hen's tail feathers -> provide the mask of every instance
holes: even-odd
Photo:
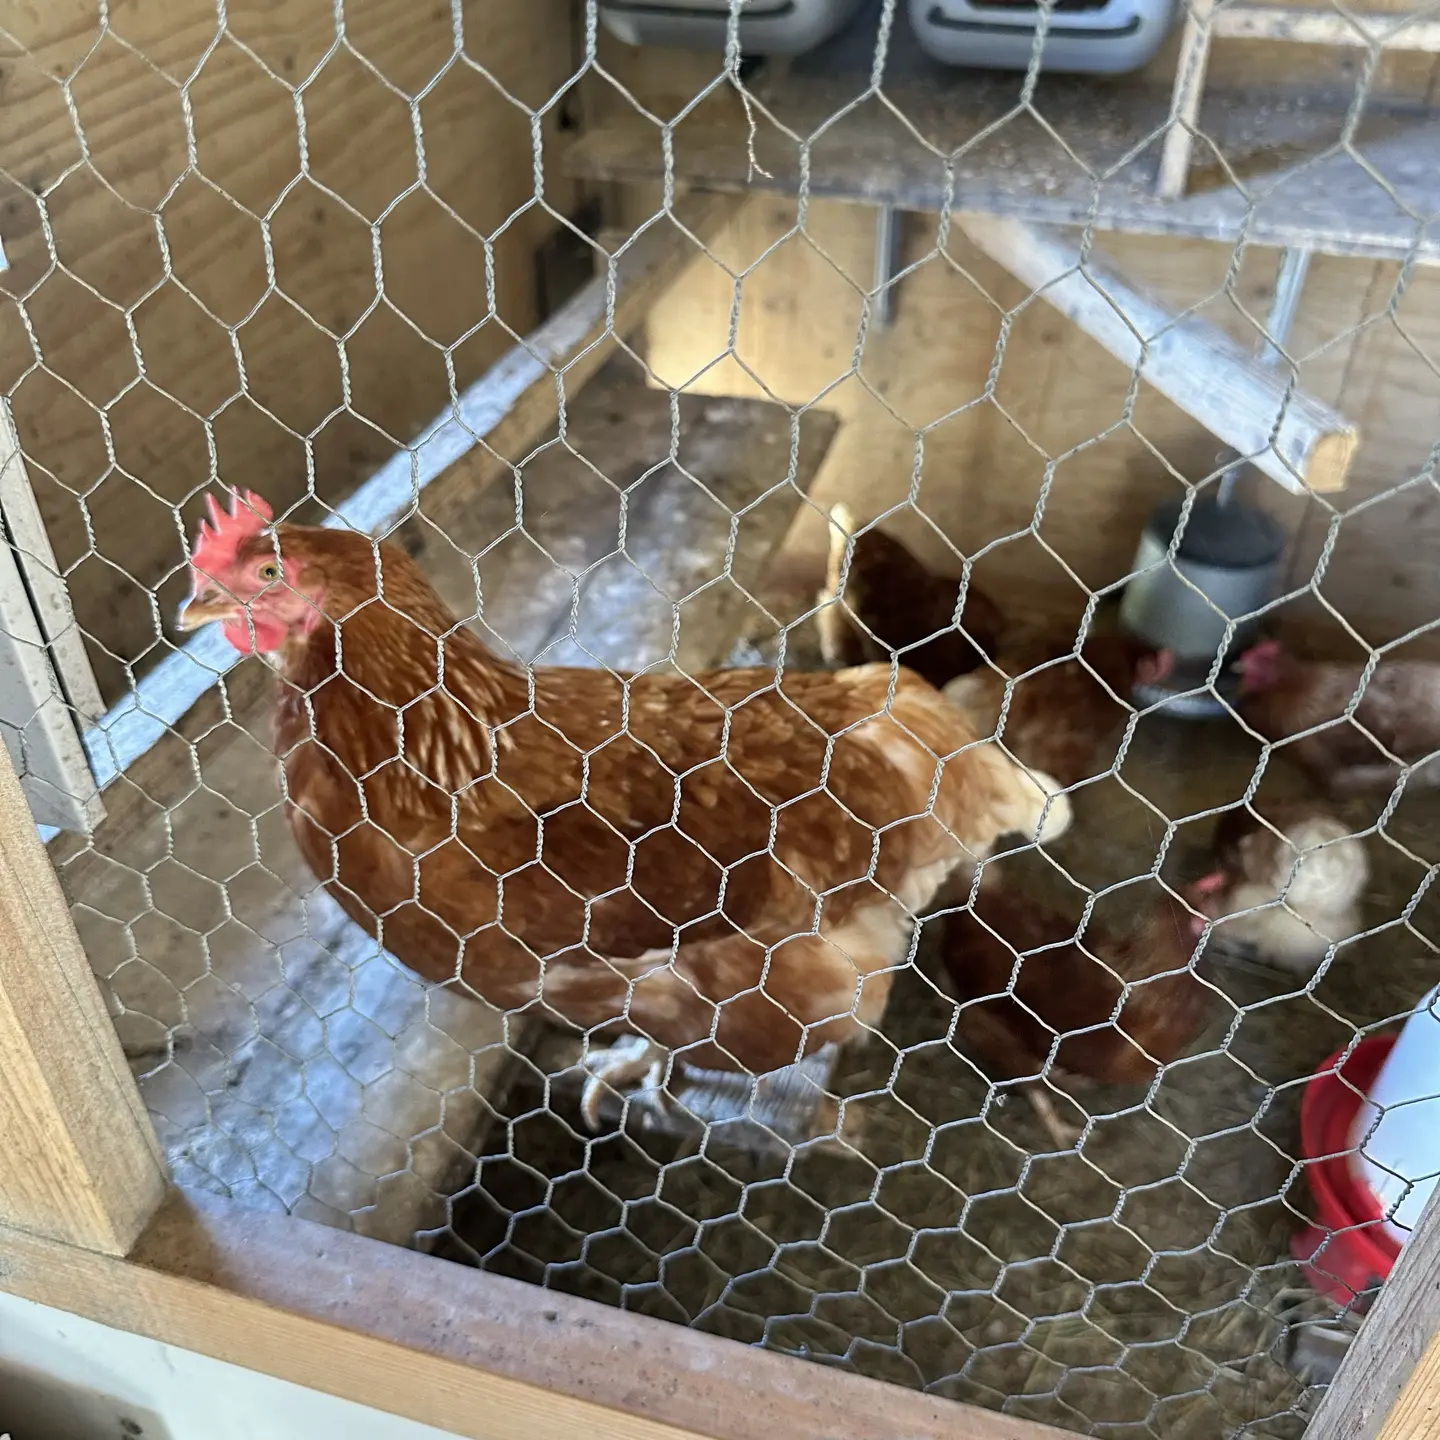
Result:
[[[857,527],[853,511],[840,501],[829,510],[829,541],[825,585],[817,597],[818,606],[817,623],[822,654],[827,664],[840,667],[847,663],[846,647],[848,618],[839,599],[842,570],[847,544]]]
[[[1046,843],[1059,839],[1069,828],[1073,819],[1073,810],[1069,796],[1063,792],[1063,788],[1054,777],[1040,770],[1024,769],[1022,773],[1038,793],[1036,799],[1033,822],[1024,833],[1035,835],[1040,842]]]
[[[847,544],[858,528],[853,511],[843,502],[838,502],[829,509],[829,544],[826,574],[826,586],[832,596],[838,594],[841,574]]]
[[[1069,829],[1073,816],[1071,800],[1054,777],[1043,771],[1032,769],[1006,757],[1002,761],[1009,774],[998,804],[992,813],[998,835],[1010,834],[1022,836],[1027,840],[1047,843],[1059,839]],[[995,756],[1003,756],[1003,752],[995,748]]]

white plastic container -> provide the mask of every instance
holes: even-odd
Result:
[[[1398,1243],[1405,1244],[1440,1174],[1440,1013],[1439,985],[1427,995],[1402,1028],[1370,1090],[1369,1101],[1359,1105],[1350,1134],[1352,1174],[1367,1187],[1387,1214],[1395,1209],[1385,1228]]]
[[[721,51],[726,46],[731,0],[601,0],[599,15],[604,27],[627,44]],[[861,0],[741,0],[738,40],[743,54],[792,56],[802,54],[821,44],[845,25],[858,8]]]
[[[1118,74],[1141,68],[1156,54],[1172,25],[1175,0],[1061,0],[1053,6],[1042,54],[1042,68],[1049,72]],[[910,0],[910,20],[922,48],[944,63],[975,68],[1029,70],[1041,13],[1040,5],[1009,0]]]

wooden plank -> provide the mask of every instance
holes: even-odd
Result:
[[[103,806],[31,598],[10,545],[0,540],[0,733],[11,764],[17,769],[35,823],[87,833],[103,813]]]
[[[28,477],[8,403],[0,397],[0,522],[3,526],[4,553],[0,555],[0,625],[6,636],[0,663],[0,726],[11,761],[17,768],[33,816],[43,833],[62,828],[87,833],[103,817],[104,807],[76,726],[95,722],[103,710],[98,688]]]
[[[1430,1342],[1379,1432],[1379,1440],[1433,1440],[1440,1435],[1440,1337],[1432,1334]],[[1366,1431],[1348,1430],[1340,1432],[1357,1440],[1364,1440]]]
[[[769,1440],[777,1434],[892,1440],[944,1435],[959,1440],[1060,1440],[1064,1432],[816,1365],[281,1216],[257,1215],[219,1201],[176,1195],[144,1238],[132,1262],[115,1261],[14,1232],[0,1237],[0,1287],[33,1300],[478,1440],[572,1440],[577,1433],[601,1440]]]
[[[1326,492],[1342,489],[1360,437],[1355,427],[1329,407],[1289,389],[1282,378],[1209,323],[1192,316],[1182,316],[1127,283],[1099,251],[1083,256],[1070,238],[1014,220],[969,215],[960,222],[967,236],[991,257],[1242,456],[1287,489]]]
[[[156,1142],[43,846],[9,760],[0,760],[0,1055],[0,1129],[7,1150],[0,1171],[0,1223],[106,1253],[125,1254],[150,1219],[164,1194],[164,1176]]]
[[[1212,37],[1257,40],[1276,40],[1302,44],[1371,48],[1382,47],[1387,51],[1440,52],[1440,19],[1418,19],[1403,13],[1344,13],[1334,9],[1301,9],[1285,6],[1257,5],[1230,5],[1215,11],[1211,26]]]
[[[669,133],[675,180],[736,193],[765,190],[842,198],[924,212],[977,212],[1054,225],[1087,224],[1101,230],[1304,248],[1327,254],[1440,263],[1440,232],[1416,219],[1440,213],[1440,113],[1371,101],[1356,135],[1365,166],[1337,146],[1345,110],[1341,98],[1304,91],[1207,92],[1197,126],[1244,186],[1243,194],[1205,146],[1191,176],[1191,194],[1174,201],[1153,194],[1160,146],[1171,116],[1171,93],[1152,85],[1115,81],[1102,87],[1042,76],[1032,114],[1017,107],[1016,87],[1002,78],[976,75],[955,86],[886,85],[886,100],[860,99],[844,82],[793,76],[783,94],[757,113],[753,168],[745,113],[726,91],[704,101]],[[665,132],[650,118],[630,111],[606,118],[566,153],[570,173],[593,180],[654,181],[666,175]]]
[[[1395,1267],[1351,1345],[1306,1432],[1306,1440],[1429,1440],[1440,1433],[1440,1191],[1430,1198]]]
[[[31,485],[8,404],[0,401],[0,489],[0,513],[34,606],[36,615],[60,679],[67,704],[80,723],[93,724],[103,714],[104,706],[73,609],[66,580],[62,576]]]

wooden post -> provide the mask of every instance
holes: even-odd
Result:
[[[1183,31],[1172,103],[1172,116],[1163,141],[1155,191],[1161,199],[1177,199],[1185,193],[1194,141],[1194,127],[1198,121],[1204,89],[1211,41],[1214,0],[1188,0],[1186,21]]]
[[[1359,439],[1356,427],[1332,409],[1298,391],[1290,391],[1284,378],[1246,351],[1216,327],[1194,316],[1181,316],[1126,282],[1100,252],[1092,250],[1083,260],[1078,246],[1062,232],[997,217],[965,214],[959,224],[975,244],[1249,462],[1291,491],[1327,492],[1343,488]]]
[[[1440,1192],[1432,1192],[1411,1237],[1343,1361],[1306,1433],[1306,1440],[1419,1440],[1440,1433],[1440,1236]]]
[[[165,1175],[159,1148],[55,876],[7,754],[0,750],[0,1139],[0,1223],[113,1256],[127,1253],[164,1197]]]

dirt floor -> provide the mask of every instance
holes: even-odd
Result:
[[[848,1150],[830,1143],[761,1153],[640,1130],[585,1140],[572,1099],[533,1064],[522,1065],[503,1098],[473,1185],[460,1193],[437,1251],[500,1272],[899,1383],[1086,1432],[1121,1437],[1298,1436],[1317,1397],[1283,1363],[1290,1292],[1304,1284],[1287,1248],[1309,1205],[1298,1157],[1298,1112],[1304,1080],[1358,1033],[1405,1015],[1440,976],[1440,915],[1427,897],[1399,924],[1440,843],[1440,799],[1407,799],[1369,843],[1374,875],[1365,915],[1374,932],[1344,948],[1309,990],[1253,970],[1221,968],[1213,1023],[1153,1091],[1088,1089],[1082,1101],[1096,1121],[1077,1152],[1055,1154],[1030,1105],[998,1089],[948,1037],[954,1010],[929,978],[940,925],[923,928],[918,970],[897,983],[880,1036],[842,1055],[831,1083],[846,1098]],[[1163,847],[1166,878],[1191,879],[1204,872],[1213,811],[1245,794],[1260,750],[1233,721],[1187,722],[1150,715],[1135,728],[1119,772],[1078,792],[1074,827],[1051,851],[1006,861],[1008,879],[1078,918],[1087,892],[1151,871]],[[1265,774],[1260,797],[1305,794],[1305,781],[1276,761]],[[1341,810],[1359,831],[1376,824],[1379,802],[1358,800]],[[791,663],[812,661],[808,627],[790,636]]]

